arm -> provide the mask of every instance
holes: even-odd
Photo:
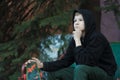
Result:
[[[105,42],[104,37],[100,36],[102,35],[96,34],[92,37],[90,38],[92,39],[90,39],[88,44],[84,47],[82,46],[78,46],[74,49],[75,59],[79,65],[80,64],[95,65],[96,64],[100,57],[103,52],[105,46]]]
[[[74,61],[73,50],[73,42],[71,41],[68,48],[67,49],[65,56],[60,60],[55,61],[51,62],[44,62],[42,63],[43,67],[42,70],[49,71],[55,71],[60,69],[63,68],[70,66]]]

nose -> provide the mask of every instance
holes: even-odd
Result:
[[[76,20],[75,25],[79,25],[79,22],[77,21]]]

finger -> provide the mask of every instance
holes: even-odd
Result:
[[[73,37],[75,35],[75,31],[73,31],[72,35],[73,33]]]
[[[24,65],[27,66],[28,62],[25,62]]]
[[[34,60],[30,60],[29,62],[31,63],[32,62],[37,62]]]
[[[25,63],[26,65],[32,63],[33,62],[37,62],[34,60],[29,60]]]
[[[32,60],[34,60],[38,61],[38,59],[34,57],[32,57]]]
[[[71,32],[74,34],[75,32],[76,31]]]

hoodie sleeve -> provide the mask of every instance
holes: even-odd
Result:
[[[49,71],[55,71],[60,69],[63,68],[70,66],[74,61],[73,51],[73,47],[72,49],[73,45],[71,42],[69,46],[67,49],[65,56],[60,60],[49,62],[43,62],[44,68],[43,66],[42,70],[47,71],[51,72]]]
[[[103,37],[99,35],[94,35],[89,41],[88,45],[86,47],[80,46],[79,46],[75,48],[74,49],[75,59],[77,63],[78,64],[82,64],[91,65],[92,66],[97,64],[97,62],[99,59],[104,50],[105,44],[105,42],[104,37]]]

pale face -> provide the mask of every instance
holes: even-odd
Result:
[[[85,25],[83,17],[80,13],[76,13],[74,19],[74,27],[75,31],[79,30],[80,31],[84,31],[85,29]]]

